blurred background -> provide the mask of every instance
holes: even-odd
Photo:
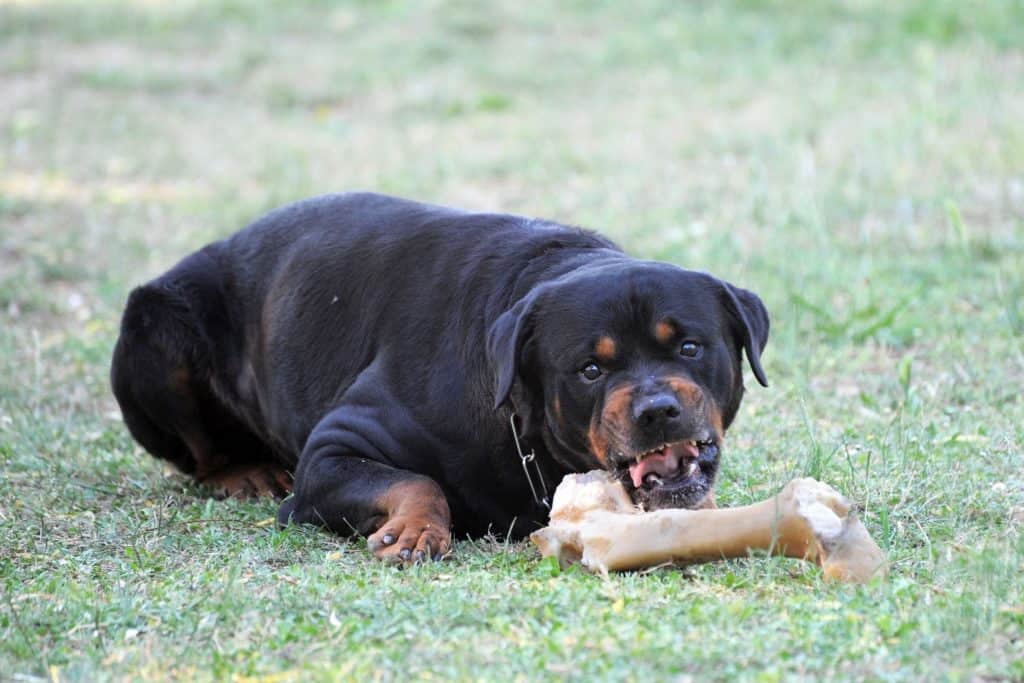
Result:
[[[523,213],[598,229],[634,254],[707,270],[762,294],[775,321],[766,360],[776,388],[770,393],[815,391],[822,425],[849,400],[876,413],[880,390],[901,391],[896,367],[906,356],[943,394],[969,390],[996,399],[1022,383],[1021,361],[1024,182],[1024,8],[1020,2],[656,2],[623,3],[559,2],[38,2],[0,1],[0,302],[8,376],[23,377],[28,350],[49,361],[47,371],[28,378],[66,400],[71,373],[71,397],[107,399],[104,367],[126,292],[206,242],[224,236],[280,203],[324,192],[366,189],[474,209]]]
[[[128,502],[170,496],[186,507],[197,494],[140,453],[127,438],[105,379],[121,308],[130,288],[281,203],[320,193],[364,189],[474,209],[529,214],[600,230],[633,254],[705,270],[760,293],[772,316],[772,335],[764,358],[772,389],[752,386],[732,432],[719,500],[729,505],[760,498],[797,473],[823,477],[866,504],[865,516],[917,600],[932,582],[960,607],[935,615],[930,638],[888,632],[910,660],[990,641],[976,658],[1008,663],[1008,641],[983,635],[1021,596],[1008,577],[1024,555],[1018,536],[1007,536],[1024,515],[1021,451],[1024,433],[1024,2],[843,0],[839,1],[433,2],[0,0],[0,493],[35,510],[64,510],[63,522],[0,513],[16,546],[28,553],[43,526],[78,553],[75,519],[86,511],[125,511]],[[105,532],[110,544],[149,514],[140,508],[111,518]],[[10,581],[27,581],[48,565],[29,561],[5,570]],[[21,653],[76,645],[40,639],[10,640]],[[960,566],[942,564],[952,546],[978,549]]]

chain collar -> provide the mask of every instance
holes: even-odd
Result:
[[[515,420],[517,416],[513,412],[510,417],[510,422],[514,443],[534,499],[536,504],[550,510],[551,508],[548,491],[540,467],[536,460],[536,454],[533,448],[528,454],[524,453],[516,427]],[[527,465],[532,462],[543,493],[542,497],[538,495],[538,491]]]

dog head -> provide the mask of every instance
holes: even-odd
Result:
[[[497,320],[489,331],[488,350],[496,374],[496,407],[508,402],[524,422],[522,431],[527,438],[542,438],[554,458],[571,471],[604,468],[618,476],[635,501],[648,509],[701,506],[712,491],[725,432],[737,412],[743,395],[742,356],[744,352],[759,383],[768,386],[759,358],[768,338],[769,324],[766,308],[755,294],[699,272],[688,271],[667,264],[623,258],[586,267],[536,287]]]

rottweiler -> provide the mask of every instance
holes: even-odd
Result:
[[[318,196],[276,209],[242,230],[189,255],[164,274],[130,292],[113,356],[111,383],[130,434],[148,451],[224,495],[283,497],[278,522],[316,524],[342,535],[367,535],[369,548],[380,559],[406,563],[444,556],[454,534],[524,536],[547,522],[547,497],[565,474],[603,468],[617,475],[635,501],[646,509],[711,507],[723,436],[737,412],[744,392],[742,354],[760,383],[767,386],[760,359],[770,329],[766,309],[757,295],[702,272],[627,256],[609,240],[584,229],[513,215],[469,212],[369,193]]]

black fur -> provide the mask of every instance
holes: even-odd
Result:
[[[741,348],[763,384],[760,353],[767,339],[768,317],[758,297],[706,275],[627,257],[606,239],[587,231],[510,215],[470,213],[373,194],[320,196],[275,210],[231,237],[203,248],[130,295],[113,361],[112,384],[131,434],[149,451],[202,480],[239,464],[267,462],[294,472],[294,494],[282,505],[281,520],[320,523],[340,533],[372,533],[383,521],[374,503],[395,480],[430,477],[444,493],[456,533],[528,533],[546,521],[546,511],[535,504],[512,441],[509,421],[512,411],[551,488],[567,473],[601,466],[584,437],[606,391],[643,373],[669,372],[690,377],[717,404],[727,428],[742,397]],[[651,322],[666,316],[705,339],[706,368],[678,360],[648,340]],[[623,354],[598,387],[578,385],[578,369],[595,337],[614,333]]]

